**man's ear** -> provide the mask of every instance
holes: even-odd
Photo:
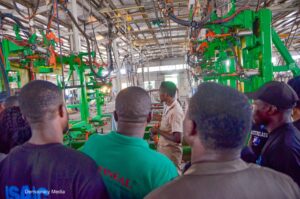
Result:
[[[58,106],[60,107],[59,108],[58,112],[60,117],[64,117],[66,113],[65,112],[66,110],[63,104],[62,104]]]
[[[150,123],[152,119],[152,113],[150,111],[147,117],[147,123]]]
[[[278,112],[278,108],[272,105],[268,107],[267,111],[268,115],[273,115],[277,113]]]
[[[192,131],[190,133],[191,136],[193,136],[197,135],[197,128],[196,124],[192,119]]]
[[[113,113],[115,121],[118,122],[118,116],[116,111],[113,112]]]
[[[184,126],[185,130],[184,128],[184,139],[187,144],[191,146],[193,146],[195,142],[196,141],[197,141],[196,137],[197,133],[196,126],[195,122],[191,120],[186,118],[184,122],[185,125]]]
[[[25,118],[27,117],[22,114],[22,117],[24,121],[28,122],[27,118]]]

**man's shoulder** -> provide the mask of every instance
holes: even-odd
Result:
[[[183,109],[181,105],[177,102],[174,109],[176,112],[182,112],[183,114]]]
[[[284,132],[278,139],[280,139],[276,142],[275,147],[276,150],[285,151],[285,153],[291,153],[291,154],[297,151],[299,154],[300,150],[300,132],[295,126],[291,125],[288,131]]]
[[[150,156],[157,161],[161,161],[161,164],[165,163],[166,164],[171,163],[171,162],[168,157],[165,156],[165,155],[154,150],[149,148],[146,149],[149,156]]]
[[[236,179],[236,175],[240,175],[244,178],[243,182],[248,186],[250,182],[256,184],[254,185],[261,184],[263,188],[263,186],[268,184],[268,188],[284,190],[288,192],[296,195],[300,194],[298,186],[290,177],[284,174],[268,168],[259,166],[254,164],[249,164],[247,169],[235,172],[235,179]],[[146,198],[160,198],[161,194],[165,196],[164,198],[173,198],[174,196],[174,190],[176,190],[175,192],[182,192],[186,191],[185,187],[190,185],[194,182],[201,182],[198,184],[205,184],[205,186],[210,186],[207,182],[215,182],[213,181],[208,181],[207,178],[211,178],[207,174],[205,177],[201,176],[197,177],[197,175],[183,175],[170,182],[159,188],[150,193]],[[226,176],[222,182],[226,184]],[[228,180],[232,182],[232,178]],[[213,174],[211,177],[216,177]],[[192,177],[193,181],[190,181]],[[215,186],[212,183],[211,186]],[[236,182],[238,180],[233,180]]]
[[[169,111],[169,117],[173,117],[175,116],[179,118],[182,118],[183,121],[184,117],[184,112],[181,106],[179,105],[177,106],[176,106],[172,109]]]
[[[144,156],[142,157],[147,163],[149,167],[151,164],[151,167],[156,168],[159,170],[162,169],[168,169],[172,170],[172,168],[176,168],[174,165],[174,164],[168,157],[163,154],[153,150],[149,148],[150,149],[146,148],[144,152]]]
[[[270,181],[271,182],[275,182],[281,184],[283,187],[283,185],[287,185],[294,184],[294,182],[291,177],[285,174],[274,170],[269,168],[260,166],[255,164],[250,163],[248,164],[249,166],[248,171],[250,171],[250,173],[256,173],[260,176],[266,180]],[[257,179],[260,180],[262,179]]]
[[[93,160],[89,157],[81,152],[63,145],[59,144],[58,144],[49,148],[45,148],[40,151],[40,154],[37,149],[33,148],[26,148],[28,147],[22,145],[14,148],[1,163],[3,163],[3,165],[9,165],[13,162],[19,161],[21,163],[19,164],[26,162],[28,158],[33,159],[38,158],[41,154],[46,160],[46,158],[50,160],[49,164],[55,164],[59,163],[59,165],[72,166],[74,169],[79,167],[76,165],[80,165],[80,168],[85,169],[96,167],[96,166]]]
[[[151,192],[146,197],[146,199],[149,198],[159,198],[163,195],[162,194],[166,197],[163,198],[171,198],[175,197],[174,194],[174,189],[177,192],[181,190],[184,191],[186,191],[182,189],[186,186],[186,176],[180,176],[173,180],[158,188]],[[179,190],[177,189],[181,189]]]
[[[85,144],[84,146],[87,147],[85,146],[90,146],[94,147],[101,146],[101,143],[105,142],[105,143],[109,142],[109,141],[108,137],[109,138],[111,133],[107,133],[109,134],[95,134],[89,137],[89,138]]]

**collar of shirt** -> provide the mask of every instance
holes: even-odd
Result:
[[[192,164],[190,168],[186,171],[184,175],[205,175],[220,174],[231,173],[247,169],[249,166],[247,163],[240,159],[235,159],[237,160],[222,162],[210,162],[196,163]]]
[[[132,145],[142,147],[149,148],[149,146],[147,142],[141,138],[135,137],[126,136],[116,132],[112,131],[108,136],[115,141],[121,144],[126,145]]]
[[[44,144],[38,145],[40,144],[34,144],[27,142],[22,145],[20,146],[27,149],[49,149],[47,148],[52,147],[63,146],[63,144],[59,143],[52,143]]]
[[[282,132],[286,132],[285,128],[286,129],[289,128],[294,124],[290,123],[286,123],[278,127],[269,133],[269,137],[277,136],[275,135]]]
[[[174,108],[176,106],[177,100],[174,99],[174,101],[169,107],[167,104],[165,105],[164,114],[167,114],[168,113],[170,109]]]

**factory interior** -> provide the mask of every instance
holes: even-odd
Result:
[[[0,0],[0,199],[34,198],[73,199],[120,198],[205,198],[215,199],[252,198],[300,198],[300,0]]]

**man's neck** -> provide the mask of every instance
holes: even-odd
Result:
[[[292,121],[292,119],[287,117],[282,117],[284,118],[276,118],[266,126],[266,130],[267,129],[269,133],[271,133],[276,129],[281,126],[287,123],[291,123]]]
[[[212,162],[223,162],[235,160],[240,158],[240,152],[239,150],[235,150],[223,152],[218,152],[211,150],[206,150],[204,151],[193,148],[192,147],[192,152],[191,161],[193,165],[193,163]]]
[[[125,135],[131,137],[135,137],[142,138],[144,137],[145,129],[145,124],[133,123],[118,122],[118,127],[117,132],[123,135]]]
[[[63,132],[55,128],[57,126],[53,125],[55,124],[51,125],[48,124],[44,126],[38,125],[38,129],[34,124],[32,127],[32,136],[28,142],[32,144],[41,145],[55,143],[63,143]]]
[[[168,98],[170,99],[166,100],[166,105],[169,106],[170,106],[174,103],[175,99],[173,98]]]

